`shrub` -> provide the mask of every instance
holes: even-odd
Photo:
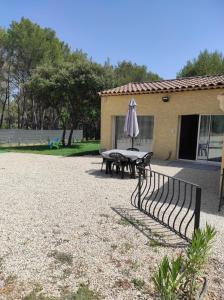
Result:
[[[215,229],[208,225],[207,224],[204,230],[197,230],[193,235],[191,244],[187,248],[186,253],[181,253],[175,258],[170,261],[167,256],[164,257],[159,266],[158,271],[154,272],[153,279],[156,290],[160,295],[161,300],[191,299],[196,296],[199,288],[198,283],[198,279],[201,275],[207,261],[208,256],[210,251],[213,239],[216,233]]]

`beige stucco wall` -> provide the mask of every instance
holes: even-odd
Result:
[[[177,157],[179,134],[179,120],[181,115],[192,114],[224,114],[224,112],[220,107],[220,101],[218,101],[217,96],[224,92],[224,89],[210,89],[212,90],[190,91],[170,93],[170,101],[165,104],[162,100],[162,96],[167,96],[164,93],[132,95],[114,96],[101,96],[101,148],[112,148],[113,117],[117,115],[125,115],[128,107],[128,103],[131,98],[135,99],[137,103],[137,115],[150,115],[154,116],[153,147],[154,157],[162,159],[167,159],[171,151],[171,159],[176,159]]]

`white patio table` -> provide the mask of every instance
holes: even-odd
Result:
[[[110,154],[113,153],[119,153],[130,159],[130,160],[132,163],[132,177],[136,178],[135,177],[135,161],[144,157],[147,153],[148,152],[136,151],[125,150],[117,149],[110,149],[112,150],[105,151],[100,154],[105,158],[108,159],[107,163],[106,172],[107,174],[109,170],[110,172],[111,163],[110,158]]]
[[[143,158],[147,153],[148,152],[134,151],[126,150],[114,149],[110,149],[112,150],[105,151],[101,153],[104,158],[110,158],[110,154],[113,153],[119,153],[130,159],[134,161],[135,160]]]

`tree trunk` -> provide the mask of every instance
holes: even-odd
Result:
[[[10,130],[11,125],[10,112],[10,99],[8,94],[8,100],[7,98],[8,105],[7,103],[8,109],[8,127]]]
[[[72,141],[72,137],[74,129],[73,125],[70,131],[69,137],[67,145],[69,147],[71,147]]]
[[[45,109],[42,111],[41,109],[40,118],[40,129],[43,130],[44,128],[44,123],[45,113]]]
[[[66,132],[66,128],[63,124],[63,128],[62,141],[62,146],[65,147],[65,138]]]
[[[36,129],[37,131],[37,121],[35,107],[35,102],[33,98],[31,98],[31,116],[32,122],[31,120],[32,124],[31,127],[32,129]]]
[[[20,128],[20,106],[19,101],[18,99],[17,108],[18,119],[17,123],[19,123],[17,125],[19,130]]]
[[[22,109],[21,120],[21,124],[20,124],[22,129],[24,128],[26,115],[26,98],[24,94],[24,92],[22,97],[23,99],[22,105],[21,103]]]
[[[7,100],[7,95],[6,93],[5,99],[3,103],[2,112],[0,122],[0,128],[2,128],[4,116],[5,108]]]
[[[5,110],[7,102],[8,100],[8,120],[9,118],[9,100],[10,86],[9,75],[8,73],[7,80],[7,86],[5,90],[5,99],[3,103],[1,118],[0,123],[0,128],[2,128],[4,117]],[[10,72],[10,67],[9,70]]]

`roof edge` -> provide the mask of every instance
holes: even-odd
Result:
[[[160,94],[169,93],[175,93],[187,91],[198,91],[202,90],[219,89],[224,88],[224,85],[218,85],[220,86],[216,86],[200,87],[190,88],[171,90],[158,90],[148,91],[130,92],[110,93],[103,93],[99,92],[98,94],[100,97],[113,96],[129,95],[133,95],[150,94],[157,94],[162,93]]]
[[[197,76],[193,77],[184,77],[173,79],[152,81],[146,82],[134,82],[128,83],[124,85],[116,87],[98,92],[99,96],[110,96],[123,95],[140,94],[163,93],[167,93],[183,91],[198,90],[205,90],[224,87],[224,74],[220,74],[218,75]]]

